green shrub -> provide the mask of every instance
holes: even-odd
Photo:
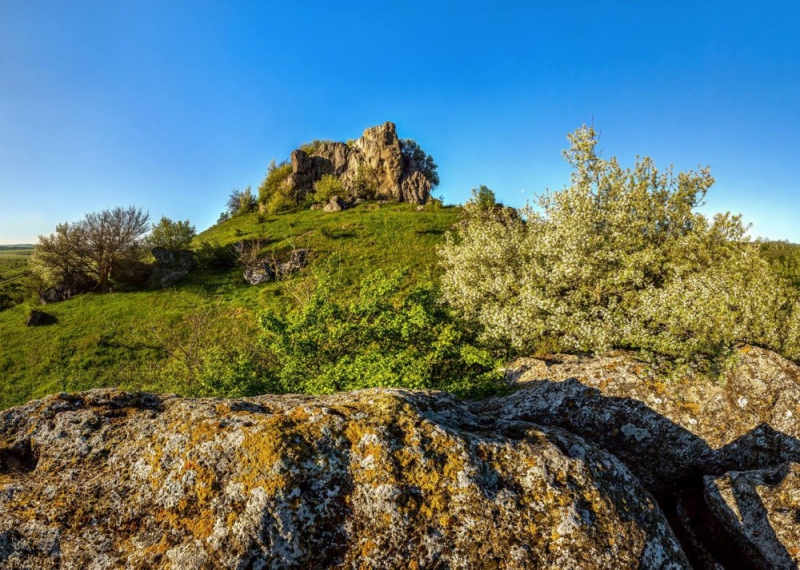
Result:
[[[192,241],[196,234],[195,226],[191,225],[189,220],[181,221],[173,221],[165,216],[161,218],[158,224],[153,224],[151,232],[145,241],[147,248],[161,247],[173,252],[189,249]]]
[[[208,240],[202,239],[194,246],[195,258],[196,263],[199,268],[207,270],[231,267],[234,263],[236,257],[229,247],[223,246],[216,240]]]
[[[450,235],[441,250],[444,298],[459,309],[461,315],[481,325],[484,340],[497,346],[510,345],[518,352],[533,353],[545,346],[564,351],[604,351],[613,347],[643,349],[684,363],[726,356],[736,343],[752,343],[788,352],[786,329],[798,295],[759,255],[758,245],[749,241],[741,217],[723,213],[708,219],[697,211],[713,181],[708,169],[674,175],[671,169],[660,173],[649,158],[638,159],[633,168],[622,169],[615,158],[604,160],[595,150],[597,135],[585,126],[569,136],[571,146],[564,156],[574,169],[569,187],[537,197],[536,208],[526,208],[521,219],[491,216],[471,219],[459,236]]]
[[[328,202],[332,196],[344,197],[344,188],[340,179],[336,176],[332,174],[327,174],[314,184],[315,192],[313,199],[314,201],[320,203]]]
[[[453,318],[448,308],[441,303],[436,288],[430,283],[420,283],[407,292],[402,290],[403,272],[387,275],[380,271],[363,281],[359,295],[354,299],[337,298],[330,279],[324,278],[306,303],[287,315],[262,314],[260,320],[262,331],[260,342],[266,360],[273,364],[268,368],[272,377],[268,383],[288,392],[323,393],[372,387],[393,387],[442,389],[466,396],[475,396],[496,391],[501,385],[501,376],[494,371],[496,363],[487,352],[474,346],[468,328]]]
[[[378,179],[374,171],[366,165],[362,164],[357,168],[356,175],[353,181],[352,193],[354,197],[367,200],[374,199],[378,191]]]

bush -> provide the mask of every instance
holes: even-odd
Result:
[[[262,209],[270,214],[274,214],[280,211],[292,208],[297,205],[297,199],[285,183],[292,171],[292,165],[286,161],[277,164],[273,159],[268,167],[266,175],[259,188],[258,197],[258,202],[262,205]]]
[[[443,284],[444,296],[462,315],[482,326],[482,339],[497,346],[509,345],[517,352],[532,353],[543,347],[564,351],[604,351],[613,347],[643,349],[683,363],[725,356],[736,343],[752,343],[779,350],[788,348],[786,330],[798,294],[759,256],[758,245],[749,241],[741,218],[727,213],[709,219],[697,212],[714,180],[707,169],[674,175],[671,169],[660,173],[649,158],[638,160],[632,169],[622,169],[616,159],[603,160],[596,151],[597,137],[593,128],[583,127],[568,137],[572,145],[564,156],[574,169],[570,187],[537,197],[537,208],[526,208],[521,219],[493,216],[470,219],[460,236],[449,235],[440,252],[444,269]]]
[[[207,270],[225,268],[233,266],[235,261],[235,254],[229,247],[225,247],[215,240],[202,240],[196,244],[194,250],[196,263],[199,268]]]
[[[314,184],[315,192],[313,199],[314,201],[320,203],[328,202],[332,196],[337,196],[344,197],[344,188],[340,179],[336,176],[332,174],[327,174]]]
[[[320,140],[316,139],[314,140],[300,145],[299,149],[305,152],[310,155],[314,154],[323,144],[334,142],[329,140]]]
[[[495,371],[495,362],[487,352],[474,346],[469,330],[453,317],[447,307],[441,303],[435,287],[430,283],[420,283],[408,292],[402,290],[403,272],[387,275],[380,271],[363,281],[359,295],[353,300],[337,299],[329,277],[323,278],[307,302],[289,315],[262,314],[260,320],[262,331],[260,342],[272,376],[268,383],[288,392],[323,393],[372,387],[392,387],[441,389],[467,396],[475,396],[497,391],[501,378]]]
[[[192,241],[196,234],[195,226],[191,225],[189,220],[181,221],[173,221],[167,217],[162,217],[158,224],[154,224],[150,234],[146,239],[146,246],[150,248],[161,247],[169,251],[174,252],[188,249]]]

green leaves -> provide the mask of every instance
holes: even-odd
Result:
[[[420,283],[407,291],[403,289],[405,272],[386,273],[379,271],[363,280],[358,297],[349,300],[337,298],[331,279],[323,279],[309,302],[294,312],[285,315],[263,314],[259,322],[263,332],[259,343],[275,366],[271,369],[276,381],[286,392],[326,393],[379,386],[450,390],[466,396],[489,392],[499,388],[500,376],[494,372],[496,363],[487,352],[471,344],[472,338],[440,302],[436,288],[429,282]]]

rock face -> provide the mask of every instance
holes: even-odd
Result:
[[[292,172],[287,182],[301,200],[309,193],[314,192],[314,183],[329,174],[337,176],[348,193],[354,193],[358,184],[371,186],[378,196],[405,202],[425,204],[430,197],[431,183],[416,164],[402,152],[402,141],[398,138],[395,125],[388,122],[382,125],[366,129],[361,137],[349,145],[341,142],[325,142],[310,155],[302,150],[294,150],[291,155]]]
[[[674,569],[691,567],[655,501],[617,458],[562,430],[511,419],[476,414],[469,406],[444,394],[376,389],[324,397],[268,396],[238,400],[195,400],[102,390],[73,395],[57,395],[0,413],[0,568],[430,568]]]
[[[705,498],[715,517],[754,564],[761,568],[797,568],[800,561],[800,523],[800,466],[796,463],[787,463],[779,468],[744,472],[731,472],[722,476],[705,478]]]
[[[194,266],[194,256],[193,252],[187,250],[177,251],[171,251],[165,248],[159,247],[155,247],[150,251],[156,260],[154,265],[150,279],[151,283],[157,286],[164,288],[170,287],[176,283],[180,279],[188,274]]]

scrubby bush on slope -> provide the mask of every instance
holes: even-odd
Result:
[[[285,391],[317,394],[372,387],[392,387],[441,389],[468,396],[483,394],[498,390],[500,378],[494,370],[495,363],[488,353],[474,346],[470,334],[440,301],[436,288],[429,282],[418,283],[409,291],[402,290],[403,272],[390,274],[379,271],[362,281],[359,295],[353,299],[336,298],[329,277],[323,278],[308,300],[296,310],[286,315],[262,314],[260,323],[263,332],[260,341],[273,379],[267,383],[281,386]]]
[[[650,158],[637,159],[634,168],[622,168],[615,158],[602,159],[596,149],[598,138],[593,128],[582,127],[568,137],[572,146],[563,154],[574,169],[569,187],[539,196],[534,207],[524,208],[522,218],[474,217],[458,236],[450,236],[440,252],[444,268],[443,287],[445,298],[464,316],[480,323],[485,340],[498,345],[509,345],[518,352],[555,351],[603,351],[613,347],[636,348],[686,361],[705,356],[722,356],[737,342],[753,343],[779,350],[790,356],[800,356],[788,335],[793,305],[797,306],[796,291],[759,256],[758,245],[749,241],[741,218],[727,213],[708,218],[697,211],[713,181],[708,169],[673,174],[672,168],[660,173]]]

